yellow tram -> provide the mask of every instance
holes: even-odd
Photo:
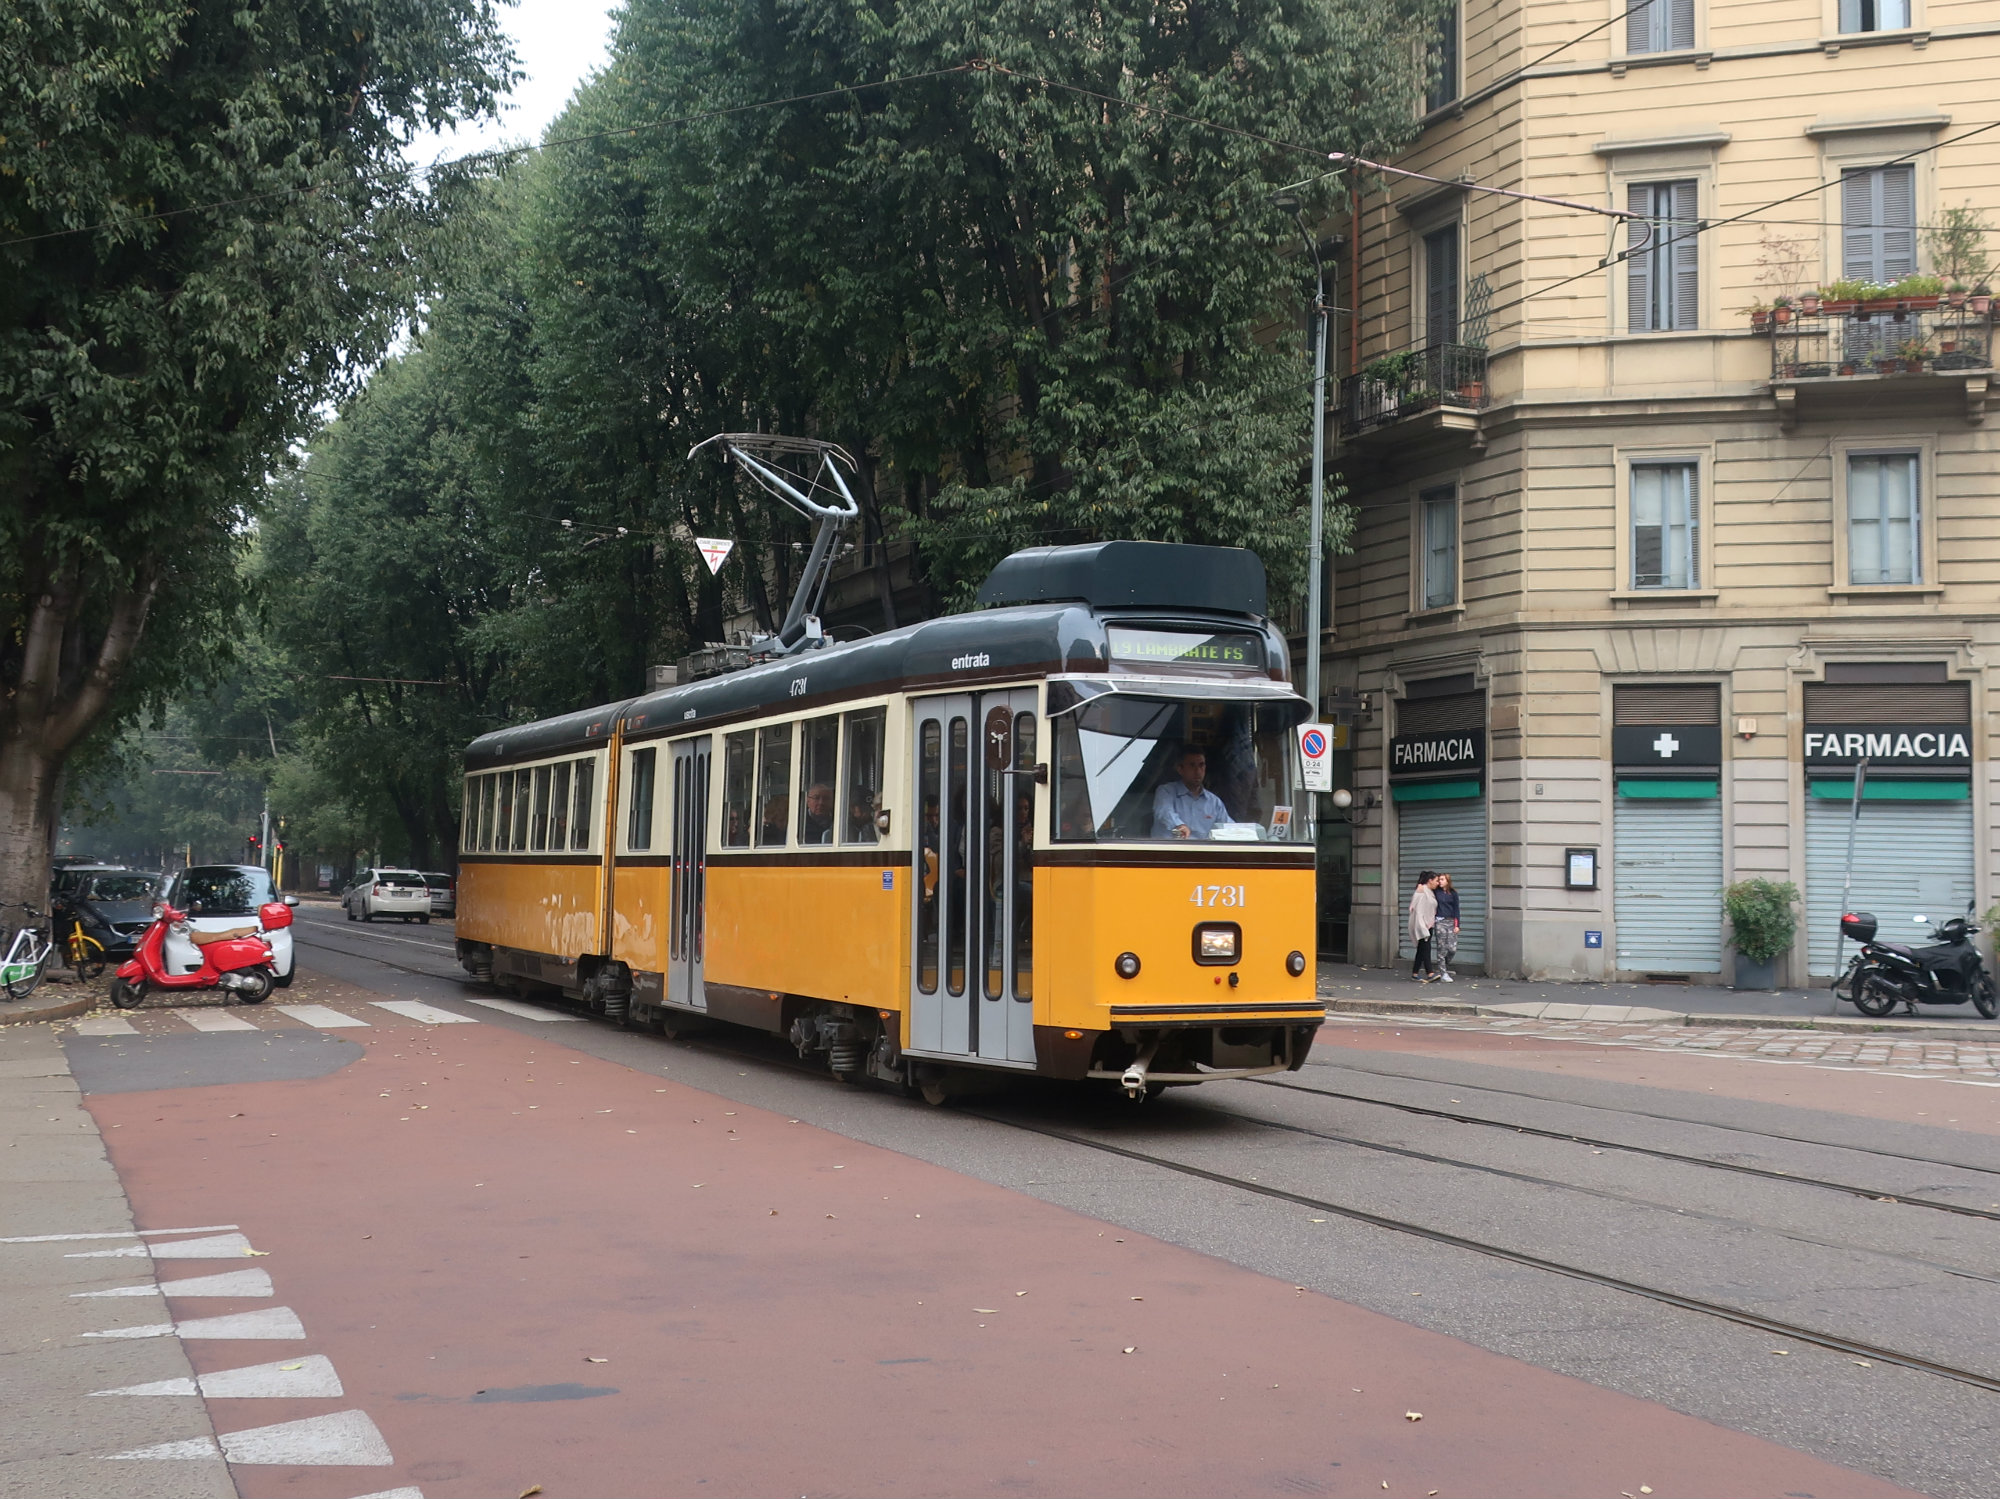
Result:
[[[1309,797],[1300,787],[1295,729],[1310,707],[1289,685],[1285,639],[1267,619],[1263,565],[1247,550],[1112,541],[1015,553],[992,572],[975,611],[769,661],[627,701],[487,734],[467,747],[457,926],[459,960],[475,977],[527,992],[550,987],[616,1018],[676,1032],[703,1018],[778,1032],[852,1082],[871,1077],[942,1100],[971,1068],[1114,1080],[1136,1097],[1165,1086],[1299,1068],[1324,1013],[1313,964],[1314,862]]]

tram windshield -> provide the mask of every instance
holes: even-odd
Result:
[[[1295,765],[1294,727],[1307,705],[1289,695],[1250,701],[1219,696],[1151,696],[1121,691],[1097,696],[1065,712],[1053,693],[1055,838],[1060,841],[1161,843],[1304,842],[1311,838]]]

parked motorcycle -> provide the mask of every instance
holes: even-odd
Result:
[[[111,1000],[120,1009],[137,1008],[151,989],[179,992],[213,988],[229,992],[248,1005],[266,1000],[277,980],[276,960],[265,933],[289,927],[293,919],[291,908],[275,900],[257,908],[258,926],[237,928],[219,933],[197,932],[188,921],[188,914],[162,902],[155,907],[156,917],[141,937],[134,957],[119,968],[111,988]],[[170,935],[186,939],[199,955],[198,967],[168,962],[167,946]],[[188,971],[172,971],[176,965]]]
[[[1900,1003],[1913,1015],[1917,1006],[1972,1003],[1983,1018],[2000,1017],[2000,994],[1971,935],[1980,929],[1969,921],[1972,907],[1968,904],[1967,915],[1933,925],[1929,947],[1878,940],[1877,918],[1865,912],[1843,914],[1841,932],[1863,946],[1834,985],[1836,994],[1854,1004],[1864,1016],[1887,1017]],[[1917,924],[1928,924],[1927,916],[1916,916]]]

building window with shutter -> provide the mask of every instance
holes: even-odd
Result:
[[[1628,245],[1628,328],[1634,332],[1693,330],[1699,326],[1699,185],[1692,180],[1660,183],[1635,183],[1628,186],[1628,210],[1639,217],[1630,222]]]
[[[1697,464],[1690,462],[1634,463],[1630,469],[1631,587],[1635,590],[1691,590],[1699,588],[1699,516]]]
[[[1459,507],[1455,488],[1446,486],[1421,492],[1418,503],[1420,530],[1420,607],[1424,610],[1449,608],[1458,604]]]
[[[1920,454],[1912,452],[1849,454],[1847,461],[1848,563],[1850,585],[1859,587],[1921,584]]]
[[[1626,48],[1629,53],[1648,53],[1692,49],[1695,44],[1694,0],[1643,0],[1626,13]]]
[[[1845,170],[1842,174],[1842,272],[1843,278],[1889,284],[1916,273],[1915,168],[1905,165]]]
[[[1423,237],[1425,281],[1425,339],[1427,346],[1434,350],[1457,341],[1460,311],[1460,273],[1459,226],[1452,224],[1428,234]]]
[[[1434,112],[1454,102],[1459,96],[1459,32],[1461,8],[1457,0],[1451,0],[1439,22],[1439,30],[1429,52],[1428,60],[1432,73],[1425,97],[1426,112]]]
[[[1840,0],[1839,9],[1840,32],[1851,33],[1905,29],[1912,26],[1911,0]]]

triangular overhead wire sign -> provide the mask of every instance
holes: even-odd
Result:
[[[733,540],[704,538],[696,537],[695,543],[708,568],[712,575],[718,574],[720,568],[730,555],[734,546]]]

